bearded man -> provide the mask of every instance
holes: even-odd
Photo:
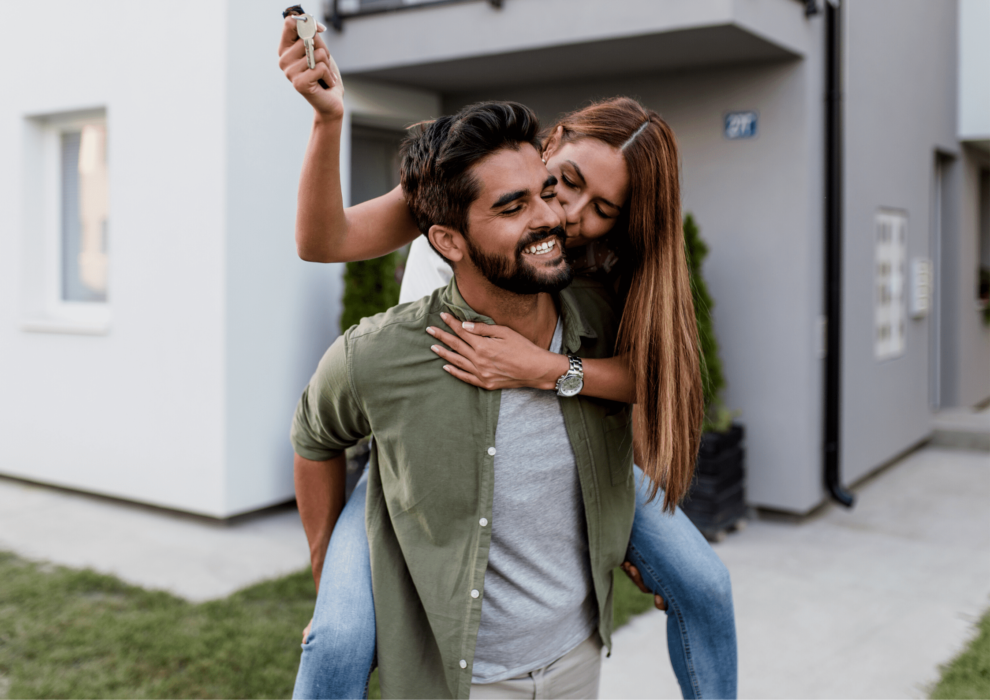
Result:
[[[628,406],[576,394],[526,389],[485,391],[443,373],[443,361],[431,349],[431,332],[448,313],[465,322],[504,324],[544,348],[569,355],[574,375],[580,376],[580,358],[610,357],[614,350],[617,321],[605,292],[592,282],[576,281],[563,253],[563,211],[555,199],[555,179],[540,160],[537,118],[527,107],[512,103],[477,104],[423,126],[402,147],[401,181],[410,209],[433,248],[453,266],[451,284],[414,303],[401,305],[353,326],[329,348],[298,404],[292,434],[297,470],[314,475],[346,448],[371,433],[374,437],[367,484],[366,523],[370,547],[382,697],[475,698],[533,696],[533,684],[544,687],[537,697],[597,697],[602,645],[609,647],[612,624],[612,569],[623,562],[633,518],[634,491]]]

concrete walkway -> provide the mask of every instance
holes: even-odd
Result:
[[[739,643],[740,698],[922,698],[939,676],[938,666],[954,657],[973,636],[973,624],[990,605],[990,453],[927,447],[912,454],[854,490],[858,501],[851,512],[831,504],[804,521],[760,519],[713,547],[732,573]],[[615,634],[613,656],[604,662],[602,698],[678,698],[681,692],[666,657],[665,614],[655,611],[638,618]]]
[[[43,560],[78,568],[91,568],[145,588],[162,589],[195,602],[224,597],[245,586],[299,570],[309,565],[308,545],[295,506],[278,508],[224,522],[0,478],[0,550],[13,551],[29,559]]]
[[[990,604],[990,453],[928,446],[912,454],[855,489],[858,501],[852,512],[829,506],[801,521],[765,516],[714,547],[732,573],[740,648],[740,693],[743,698],[885,698],[922,697],[938,676],[938,665],[952,658],[972,636],[972,624]],[[199,518],[0,479],[0,549],[75,567],[88,566],[146,587],[166,589],[194,601],[224,596],[245,585],[306,567],[309,558],[297,513],[288,507],[222,524]],[[604,663],[601,693],[604,698],[676,698],[681,696],[667,658],[664,613],[652,612],[635,620],[615,634],[615,651]]]

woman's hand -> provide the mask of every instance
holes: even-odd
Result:
[[[449,363],[443,368],[462,381],[487,390],[527,387],[546,390],[555,389],[557,379],[568,370],[568,361],[566,357],[540,348],[518,333],[504,326],[468,323],[463,324],[450,314],[442,313],[441,318],[453,330],[453,334],[435,327],[428,327],[426,331],[449,348],[434,344],[431,349]]]
[[[292,15],[285,19],[278,50],[279,58],[279,67],[296,90],[311,103],[318,116],[331,120],[341,120],[344,112],[343,105],[344,88],[339,71],[319,33],[313,38],[314,50],[315,68],[309,70],[307,61],[304,42],[298,38],[297,21]],[[320,78],[328,85],[328,89],[319,85]],[[318,23],[318,31],[322,32],[327,29]]]
[[[624,572],[643,593],[652,593],[645,585],[637,568],[628,561],[625,561],[621,567]],[[654,605],[658,610],[666,611],[668,606],[665,600],[659,594],[654,594]]]
[[[311,619],[305,628],[302,634],[302,644],[306,644],[307,640],[312,628],[313,620],[311,617]]]

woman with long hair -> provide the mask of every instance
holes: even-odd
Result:
[[[657,607],[667,610],[668,650],[684,697],[736,697],[736,639],[728,571],[678,506],[691,484],[704,410],[697,332],[681,222],[678,152],[673,132],[660,116],[631,99],[621,97],[593,104],[564,116],[548,130],[543,146],[544,163],[558,181],[556,192],[566,216],[567,253],[578,274],[598,277],[617,293],[623,309],[615,358],[584,361],[584,395],[636,404],[635,436],[637,503],[625,569],[641,589],[654,593]],[[344,209],[340,185],[339,160],[343,88],[341,78],[321,39],[317,38],[316,69],[309,69],[292,19],[284,24],[279,63],[291,83],[315,108],[314,122],[300,181],[296,234],[298,254],[305,260],[332,263],[373,258],[412,243],[402,296],[415,300],[449,278],[450,272],[421,235],[399,188],[372,201]],[[327,497],[319,506],[326,513],[309,513],[299,504],[310,542],[318,599],[314,619],[306,632],[294,697],[355,697],[363,692],[373,663],[375,631],[367,537],[364,528],[364,484],[360,483],[345,507],[340,496]],[[434,328],[435,337],[449,347],[436,349],[453,376],[487,390],[523,387],[550,389],[567,368],[567,358],[536,346],[504,326],[464,325],[449,315],[443,318],[453,333]]]

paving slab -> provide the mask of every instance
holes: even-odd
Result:
[[[925,697],[938,676],[938,666],[954,657],[974,635],[973,625],[990,605],[990,454],[930,446],[915,452],[854,489],[858,500],[851,511],[830,504],[804,520],[764,517],[713,547],[732,573],[739,642],[740,673],[739,692],[742,698],[894,698]],[[636,619],[615,633],[613,655],[604,661],[601,690],[602,698],[678,698],[681,694],[667,658],[664,612],[653,611]]]
[[[0,550],[12,551],[24,557],[79,568],[89,568],[150,589],[162,589],[194,602],[225,597],[243,587],[303,569],[309,565],[308,547],[297,510],[292,506],[277,508],[226,522],[0,478]]]

